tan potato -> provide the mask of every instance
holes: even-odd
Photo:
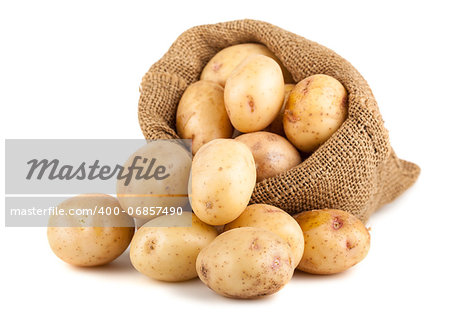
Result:
[[[257,176],[257,182],[261,181],[267,178],[273,177],[280,173],[282,173],[300,164],[301,160],[301,156],[294,146],[286,139],[276,134],[267,132],[254,132],[238,136],[235,140],[244,143],[251,151],[255,161]]]
[[[83,194],[66,200],[57,206],[60,211],[64,211],[64,214],[60,214],[50,217],[47,232],[48,241],[53,252],[61,259],[70,264],[78,266],[93,266],[102,265],[111,262],[123,253],[129,245],[134,233],[134,220],[124,212],[115,198],[108,195],[98,194]]]
[[[233,128],[227,114],[224,103],[224,92],[222,87],[216,83],[209,81],[199,81],[190,85],[185,91],[178,105],[176,120],[177,133],[184,139],[192,139],[192,153],[195,154],[202,145],[216,138],[230,138],[233,132]]]
[[[193,159],[191,175],[191,186],[190,199],[192,208],[195,214],[204,222],[211,225],[223,225],[237,218],[244,210],[248,204],[256,182],[256,170],[253,157],[246,145],[232,139],[216,139],[201,147]]]
[[[352,215],[344,211],[329,209],[302,212],[294,217],[300,225],[304,233],[305,247],[303,257],[297,269],[314,274],[332,274],[341,272],[355,265],[365,258],[370,248],[370,234],[362,222]]]
[[[191,162],[191,155],[181,146],[174,142],[166,140],[159,140],[155,141],[149,141],[147,144],[131,155],[124,165],[125,170],[135,162],[136,167],[143,167],[145,173],[153,158],[155,160],[152,170],[154,171],[159,168],[165,170],[159,174],[159,180],[155,177],[150,179],[138,179],[136,175],[136,169],[128,184],[126,178],[116,180],[117,196],[122,208],[135,218],[142,218],[141,222],[155,218],[155,215],[150,211],[151,207],[161,207],[165,209],[172,207],[181,207],[187,204],[188,200],[188,185]]]
[[[283,76],[286,83],[294,82],[292,76],[273,53],[265,46],[261,44],[251,43],[241,44],[228,47],[220,51],[207,63],[202,72],[200,79],[203,80],[209,80],[218,83],[223,86],[225,85],[227,79],[236,67],[249,56],[259,54],[272,58],[278,63],[283,73]]]
[[[248,206],[240,216],[232,222],[225,225],[224,230],[225,231],[241,227],[252,227],[261,228],[269,230],[283,238],[291,248],[293,255],[293,262],[294,266],[298,265],[303,254],[304,246],[304,240],[303,233],[298,223],[289,214],[278,208],[270,205],[262,204],[253,204]]]
[[[130,257],[132,264],[138,271],[147,276],[157,280],[173,282],[188,280],[197,277],[196,266],[196,259],[199,252],[210,243],[212,242],[217,235],[216,229],[203,223],[194,214],[185,212],[181,216],[177,215],[171,216],[161,216],[147,223],[138,230],[131,243],[130,250]]]
[[[280,110],[283,103],[284,93],[284,84],[281,70],[278,64],[271,58],[261,55],[256,55],[248,58],[243,62],[232,72],[225,85],[224,96],[225,106],[232,125],[239,131],[244,133],[258,131],[263,129],[273,122]]]
[[[253,298],[272,294],[280,290],[292,277],[295,268],[291,251],[287,243],[279,236],[265,229],[250,227],[243,227],[230,230],[221,234],[210,244],[202,250],[198,256],[196,265],[199,278],[210,288],[221,295],[234,298]]]
[[[347,94],[346,90],[341,83],[332,77],[325,75],[318,74],[306,78],[297,84],[290,94],[285,109],[283,120],[284,130],[289,141],[302,151],[309,153],[315,150],[329,138],[341,125],[347,117]]]
[[[277,134],[281,136],[285,136],[285,134],[283,126],[283,118],[286,104],[289,96],[292,90],[295,86],[295,84],[285,84],[284,87],[284,95],[285,93],[283,104],[281,108],[279,113],[275,119],[269,126],[264,129],[264,131],[271,132]]]

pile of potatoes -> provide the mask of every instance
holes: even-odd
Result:
[[[311,210],[292,216],[279,208],[264,204],[248,204],[256,183],[284,172],[300,164],[302,158],[313,152],[339,128],[347,117],[347,92],[340,82],[328,75],[312,75],[294,85],[292,77],[275,56],[265,46],[258,44],[241,44],[226,48],[215,55],[205,67],[199,80],[188,87],[182,96],[177,110],[176,127],[180,138],[192,140],[192,152],[194,156],[190,170],[174,161],[173,166],[182,178],[177,184],[185,185],[189,181],[189,200],[192,210],[175,216],[160,216],[148,221],[135,231],[134,227],[121,227],[125,221],[134,219],[126,214],[97,220],[115,220],[114,227],[91,227],[72,227],[48,227],[48,237],[52,250],[63,260],[71,264],[83,266],[101,265],[114,260],[130,245],[130,262],[139,272],[156,280],[177,282],[199,277],[202,282],[220,295],[235,298],[254,298],[275,293],[288,283],[296,269],[313,274],[335,274],[354,266],[367,255],[370,244],[370,234],[362,222],[347,212],[334,209]],[[107,195],[81,196],[68,200],[59,207],[92,207],[96,205],[113,204],[124,209],[134,205],[146,205],[147,200],[127,200],[127,194],[152,194],[154,189],[150,182],[133,183],[127,188],[118,183],[117,199]]]
[[[292,77],[275,56],[264,45],[248,43],[228,47],[217,53],[205,67],[201,75],[200,80],[188,86],[181,98],[177,111],[176,120],[177,131],[181,138],[192,139],[192,151],[195,156],[201,146],[215,139],[236,137],[242,133],[259,133],[246,136],[240,140],[255,152],[260,144],[265,151],[256,153],[258,166],[259,161],[268,162],[275,167],[267,173],[267,164],[261,180],[287,170],[300,163],[300,156],[296,149],[309,155],[328,139],[341,125],[347,117],[347,91],[339,81],[330,76],[319,74],[308,77],[295,84]],[[273,156],[281,153],[280,160],[261,159],[263,155]]]

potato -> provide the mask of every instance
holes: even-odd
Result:
[[[147,276],[157,280],[173,282],[188,280],[197,277],[196,266],[196,259],[199,252],[206,246],[213,241],[217,234],[216,229],[201,222],[196,216],[189,212],[185,212],[181,215],[167,216],[161,216],[147,223],[137,231],[131,243],[130,250],[130,257],[132,264],[138,271]]]
[[[286,139],[276,134],[267,132],[254,132],[238,136],[235,140],[244,143],[251,151],[255,161],[257,174],[257,182],[275,176],[280,173],[284,172],[298,165],[301,161],[301,156],[294,146]]]
[[[304,152],[311,153],[327,140],[341,125],[347,117],[347,94],[346,90],[339,81],[330,76],[318,74],[308,77],[297,84],[291,92],[287,101],[284,114],[283,121],[284,130],[288,139],[292,143],[299,149]]]
[[[224,96],[225,106],[232,125],[239,131],[244,133],[258,131],[263,129],[273,122],[280,110],[283,103],[284,93],[284,84],[281,70],[278,64],[271,58],[261,55],[255,55],[248,58],[239,65],[230,75],[225,85]]]
[[[192,208],[195,214],[204,222],[211,225],[223,225],[235,219],[241,214],[248,204],[256,182],[256,170],[253,157],[247,146],[232,139],[216,139],[201,147],[195,156],[192,163],[191,186],[190,199]]]
[[[216,138],[230,138],[233,132],[233,128],[227,114],[224,103],[224,92],[222,87],[216,83],[209,81],[199,81],[190,85],[185,91],[178,105],[176,120],[177,133],[184,139],[192,139],[192,153],[195,154],[202,145]]]
[[[297,269],[314,274],[332,274],[341,272],[353,266],[363,260],[369,251],[370,243],[370,234],[362,222],[352,215],[344,211],[331,209],[323,209],[303,212],[294,217],[300,225],[304,233],[305,247],[303,257]]]
[[[147,144],[131,155],[124,165],[125,169],[133,165],[133,161],[136,167],[143,167],[142,173],[146,172],[153,159],[156,160],[150,173],[151,176],[158,168],[162,171],[158,178],[154,177],[150,179],[138,179],[136,169],[128,184],[127,178],[117,179],[117,196],[120,204],[131,216],[145,220],[153,219],[155,216],[149,212],[150,207],[163,207],[164,209],[172,207],[181,207],[187,204],[188,200],[188,185],[191,162],[191,155],[180,145],[173,141],[164,140],[150,141]]]
[[[254,227],[266,229],[276,234],[284,239],[291,248],[293,255],[293,262],[294,266],[297,266],[303,254],[304,242],[303,233],[298,223],[289,214],[278,208],[270,205],[262,204],[253,204],[248,206],[240,216],[232,222],[225,225],[224,230],[225,231],[241,227]]]
[[[70,264],[78,266],[93,266],[102,265],[111,262],[123,253],[128,246],[134,233],[134,220],[124,212],[115,198],[108,195],[98,194],[83,194],[66,200],[57,206],[59,210],[65,213],[56,215],[50,217],[47,232],[48,241],[53,252],[61,259]]]
[[[292,252],[286,242],[279,236],[265,229],[250,227],[243,227],[224,232],[198,254],[196,265],[200,280],[217,293],[227,297],[238,298],[253,298],[272,294],[280,290],[292,277],[295,267]]]
[[[284,87],[284,95],[285,93],[283,104],[281,108],[279,113],[275,119],[269,126],[264,129],[264,131],[271,132],[277,134],[281,136],[285,136],[285,134],[283,126],[283,118],[286,104],[289,96],[292,90],[295,86],[295,84],[285,84]]]
[[[265,46],[261,44],[251,43],[241,44],[228,47],[220,51],[207,63],[202,72],[200,79],[205,80],[209,80],[218,83],[223,86],[224,86],[229,76],[236,67],[249,56],[257,54],[264,55],[273,59],[278,63],[283,73],[284,78],[286,83],[293,82],[292,76],[273,53]]]

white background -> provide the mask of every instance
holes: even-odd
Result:
[[[394,147],[399,157],[414,161],[422,167],[422,173],[416,185],[393,203],[382,208],[370,220],[372,243],[370,253],[363,262],[346,272],[335,276],[313,276],[297,273],[289,284],[277,294],[260,300],[244,301],[225,299],[215,294],[197,280],[176,284],[162,283],[150,280],[132,268],[126,253],[115,262],[104,267],[85,269],[71,267],[54,256],[48,246],[45,228],[1,228],[1,315],[16,320],[41,317],[47,321],[64,320],[176,320],[231,320],[366,321],[384,321],[414,319],[431,321],[448,320],[450,222],[449,199],[449,124],[450,118],[449,11],[442,2],[354,1],[255,1],[222,1],[176,1],[71,2],[26,1],[0,2],[0,105],[1,109],[0,128],[2,138],[141,138],[137,117],[138,88],[141,78],[153,62],[160,58],[180,33],[193,25],[245,18],[265,20],[327,46],[350,61],[367,79],[377,99]]]

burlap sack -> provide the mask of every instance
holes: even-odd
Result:
[[[253,20],[240,20],[210,25],[197,26],[186,31],[176,40],[165,55],[151,67],[142,80],[139,104],[139,120],[142,131],[147,139],[178,138],[175,129],[176,108],[182,94],[188,85],[198,80],[204,66],[218,51],[228,46],[242,43],[255,42],[264,44],[275,54],[292,74],[295,80],[299,81],[308,76],[320,73],[332,76],[340,81],[348,91],[349,105],[348,118],[338,131],[314,153],[297,167],[275,177],[264,180],[256,185],[252,198],[250,203],[265,203],[279,207],[292,214],[307,210],[325,208],[336,208],[351,212],[365,222],[371,213],[381,206],[393,200],[414,183],[421,169],[415,164],[399,159],[391,148],[388,135],[373,95],[366,81],[350,63],[329,49],[316,43],[267,23]]]

